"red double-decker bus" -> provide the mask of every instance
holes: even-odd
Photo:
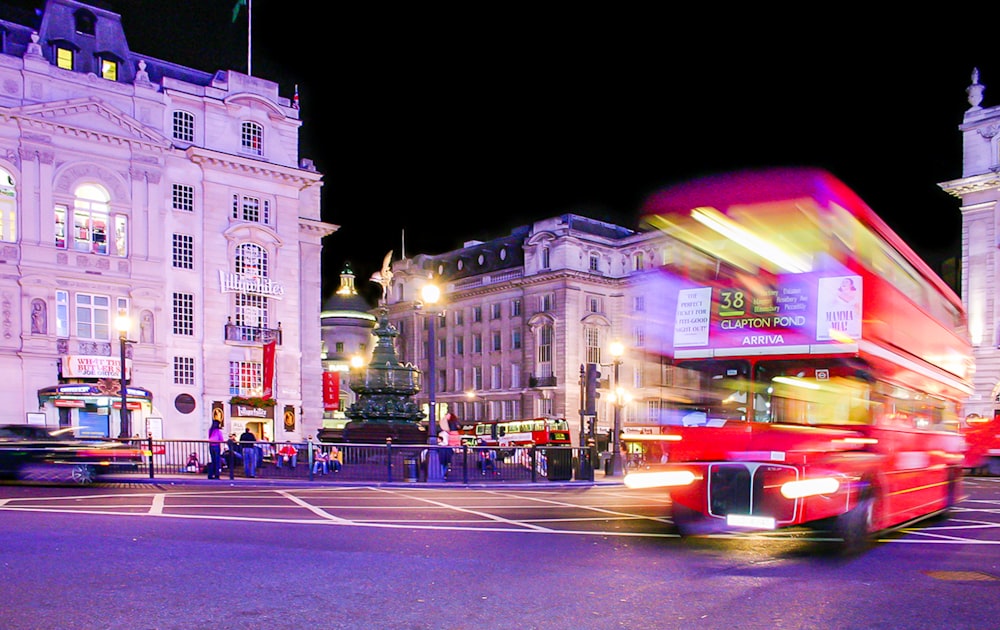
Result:
[[[648,199],[643,218],[678,242],[667,263],[654,272],[647,291],[647,346],[671,367],[670,397],[661,419],[662,464],[652,464],[625,476],[628,487],[668,486],[676,525],[684,536],[742,528],[775,528],[804,525],[831,530],[852,549],[860,548],[876,532],[945,511],[959,499],[965,442],[957,427],[961,403],[971,392],[973,361],[962,301],[850,188],[825,171],[804,168],[739,172],[709,177],[664,190]]]

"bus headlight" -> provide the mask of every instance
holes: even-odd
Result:
[[[835,493],[839,488],[839,481],[834,478],[814,478],[788,482],[781,486],[781,493],[785,498],[794,499],[811,496],[831,494]]]
[[[683,486],[691,484],[695,479],[695,475],[691,471],[683,470],[676,471],[638,472],[627,474],[624,479],[624,486],[635,489],[642,488]]]

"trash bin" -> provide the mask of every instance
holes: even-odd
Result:
[[[404,469],[404,478],[406,482],[418,482],[418,462],[416,456],[408,456],[403,459]]]
[[[569,449],[563,449],[549,448],[546,453],[547,461],[547,477],[549,481],[567,481],[572,479],[573,468],[572,459],[572,451]]]

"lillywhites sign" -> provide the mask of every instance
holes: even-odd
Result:
[[[273,418],[273,407],[255,407],[247,405],[231,404],[230,408],[232,417],[245,418]]]
[[[278,299],[283,298],[284,289],[281,284],[270,279],[257,276],[252,277],[229,273],[220,269],[219,274],[221,293],[246,293],[262,295]]]
[[[62,374],[64,378],[112,378],[117,379],[121,377],[121,361],[117,358],[98,356],[68,355],[62,358]],[[130,360],[126,358],[126,378],[130,378]]]

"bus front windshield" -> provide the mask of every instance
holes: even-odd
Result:
[[[871,384],[864,371],[849,362],[828,360],[802,360],[760,361],[754,366],[754,420],[759,422],[810,425],[835,425],[868,424],[871,420]]]

